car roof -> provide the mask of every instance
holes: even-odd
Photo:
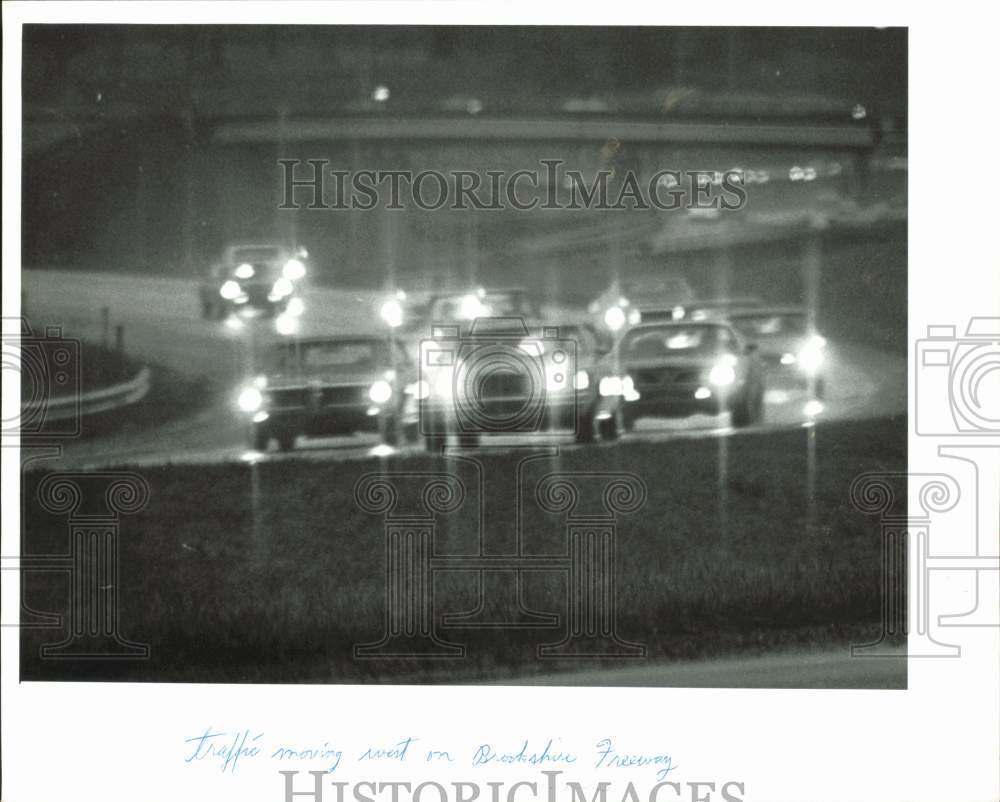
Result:
[[[763,306],[759,307],[741,309],[733,312],[731,317],[757,316],[772,315],[801,314],[807,314],[808,310],[803,306]]]
[[[256,249],[272,249],[284,251],[291,250],[288,246],[280,242],[233,242],[227,244],[224,249],[225,251]]]
[[[386,342],[390,339],[388,335],[372,334],[353,334],[349,335],[317,336],[289,339],[274,344],[276,348],[288,348],[298,346],[303,346],[360,342]]]
[[[637,324],[629,327],[625,333],[628,334],[637,331],[650,330],[668,328],[688,328],[694,326],[713,326],[731,329],[735,331],[725,318],[712,318],[703,320],[678,320],[674,321],[670,320],[658,321]]]

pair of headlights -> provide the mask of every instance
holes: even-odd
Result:
[[[247,413],[256,413],[263,407],[264,399],[262,390],[266,385],[266,377],[258,377],[253,385],[243,388],[237,397],[237,403],[240,409]],[[369,387],[368,395],[370,400],[376,404],[384,404],[393,396],[393,389],[390,382],[380,378]]]
[[[291,280],[281,275],[273,284],[269,295],[269,299],[274,300],[278,300],[292,294],[294,290],[294,286]],[[243,294],[243,290],[237,281],[230,279],[222,284],[219,291],[220,296],[226,300],[234,300]]]

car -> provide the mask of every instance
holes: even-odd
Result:
[[[648,323],[631,327],[616,344],[613,354],[622,383],[623,421],[626,430],[631,431],[637,420],[644,417],[679,417],[699,413],[718,414],[728,410],[733,426],[746,427],[763,420],[764,375],[753,344],[749,343],[727,322],[713,321]]]
[[[614,333],[621,333],[626,326],[640,323],[645,310],[666,310],[685,304],[694,298],[694,292],[687,280],[682,276],[663,272],[651,272],[632,276],[614,282],[596,299],[589,304],[588,309],[597,328]]]
[[[476,318],[517,316],[526,319],[538,319],[541,314],[539,306],[530,292],[523,288],[487,289],[480,286],[468,289],[445,291],[432,293],[419,303],[405,303],[406,295],[397,291],[388,298],[381,308],[380,314],[387,323],[401,326],[404,332],[424,336],[430,334],[430,326],[434,324],[459,323],[467,328]]]
[[[264,452],[275,439],[281,451],[294,448],[298,436],[325,436],[363,432],[378,432],[386,444],[393,445],[416,438],[415,367],[403,348],[392,337],[351,335],[287,340],[274,346],[267,356],[265,370],[239,391],[237,403],[242,412],[250,418],[250,440],[253,448]]]
[[[464,446],[480,445],[482,435],[549,432],[562,429],[573,434],[577,442],[588,443],[597,439],[614,440],[619,436],[620,380],[612,374],[606,352],[601,351],[597,337],[587,325],[553,326],[528,322],[516,317],[476,318],[467,329],[459,324],[435,326],[432,336],[421,341],[418,392],[421,431],[428,451],[438,451],[452,435]]]
[[[827,339],[816,331],[809,311],[802,307],[791,306],[787,307],[766,307],[733,311],[728,314],[728,319],[746,340],[757,345],[760,358],[766,367],[771,380],[809,389],[813,398],[822,399],[826,392]]]
[[[296,315],[302,309],[301,290],[307,271],[307,252],[302,248],[292,249],[280,244],[270,243],[261,244],[240,243],[226,245],[219,260],[210,268],[199,285],[199,298],[202,316],[207,319],[224,319],[234,312],[255,312],[273,316],[286,311]]]

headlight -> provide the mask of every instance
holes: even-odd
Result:
[[[282,270],[282,277],[290,281],[297,281],[303,278],[306,273],[306,269],[303,263],[297,259],[293,258],[286,262]]]
[[[253,266],[248,263],[242,263],[234,270],[234,275],[239,279],[249,279],[253,277],[255,273]]]
[[[263,405],[263,395],[257,387],[246,387],[240,393],[238,397],[238,406],[245,412],[255,412]]]
[[[383,321],[392,328],[397,328],[403,323],[403,308],[400,302],[393,298],[383,303],[380,309],[380,315]]]
[[[713,366],[709,375],[709,381],[716,386],[727,386],[733,384],[736,378],[736,373],[732,363],[728,360],[724,360]]]
[[[585,370],[578,370],[575,377],[574,382],[575,388],[578,390],[585,390],[589,388],[590,381],[588,372]]]
[[[232,300],[241,294],[241,289],[238,283],[232,280],[227,280],[222,285],[219,291],[221,297],[226,300]]]
[[[823,349],[825,345],[825,339],[818,336],[814,336],[802,347],[797,356],[798,363],[802,369],[808,373],[815,373],[822,364],[824,356]]]
[[[612,306],[604,313],[604,321],[607,327],[612,331],[618,331],[623,327],[626,321],[626,315],[622,308],[618,306]]]
[[[606,376],[601,379],[599,385],[599,392],[602,397],[623,395],[623,384],[621,379],[616,376]]]
[[[459,313],[460,317],[469,320],[485,316],[487,313],[483,304],[479,297],[474,294],[468,294],[461,299]]]
[[[278,334],[284,336],[289,336],[294,334],[298,331],[299,325],[298,317],[284,313],[278,316],[275,320],[275,329]]]
[[[272,294],[280,298],[291,294],[294,288],[292,282],[286,277],[282,276],[275,281],[272,288]]]
[[[427,398],[430,394],[430,386],[426,380],[421,379],[421,380],[409,385],[405,388],[405,392],[421,400]]]
[[[369,396],[372,401],[377,404],[382,404],[389,400],[392,394],[392,388],[388,381],[383,380],[379,380],[372,384],[369,390]]]

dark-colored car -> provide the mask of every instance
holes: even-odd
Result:
[[[293,312],[296,306],[292,299],[298,298],[307,272],[305,249],[291,249],[279,244],[264,244],[230,244],[225,248],[219,261],[211,267],[199,286],[199,298],[202,316],[207,319],[222,319],[237,311],[250,311],[273,315],[289,310]]]
[[[541,315],[540,308],[534,296],[525,288],[487,289],[480,287],[468,289],[434,292],[419,303],[403,304],[399,306],[399,324],[404,333],[420,338],[430,335],[432,324],[458,324],[467,330],[477,318],[496,317],[518,317],[529,320],[539,319]],[[386,313],[391,307],[387,305],[383,307],[382,319],[389,317]],[[392,304],[392,297],[386,304]]]
[[[647,310],[668,310],[688,302],[695,296],[689,282],[682,276],[662,271],[658,271],[628,276],[612,282],[608,288],[587,307],[596,329],[616,333],[631,325],[639,324]]]
[[[450,434],[456,436],[463,445],[477,445],[483,435],[548,432],[556,429],[574,433],[577,442],[593,442],[598,434],[605,440],[617,439],[621,382],[611,371],[591,329],[581,326],[560,327],[526,323],[521,318],[477,318],[467,330],[459,324],[437,326],[432,336],[421,341],[418,392],[420,400],[420,425],[428,450],[438,450]]]
[[[826,393],[826,339],[817,332],[808,311],[801,307],[768,307],[733,311],[727,318],[746,340],[757,345],[759,355],[768,370],[769,380],[809,388],[813,398],[821,399]]]
[[[251,418],[251,444],[258,450],[266,450],[273,438],[283,451],[293,448],[298,436],[326,436],[359,432],[378,432],[386,443],[394,445],[417,436],[415,399],[415,367],[403,348],[390,338],[375,336],[339,336],[291,340],[275,346],[268,356],[266,370],[240,391],[237,402],[241,410]]]
[[[754,354],[755,346],[748,344],[734,328],[722,321],[643,323],[626,331],[614,350],[622,380],[624,425],[629,431],[641,417],[678,417],[701,413],[716,414],[729,410],[733,426],[746,427],[763,419],[764,378],[762,366]]]

